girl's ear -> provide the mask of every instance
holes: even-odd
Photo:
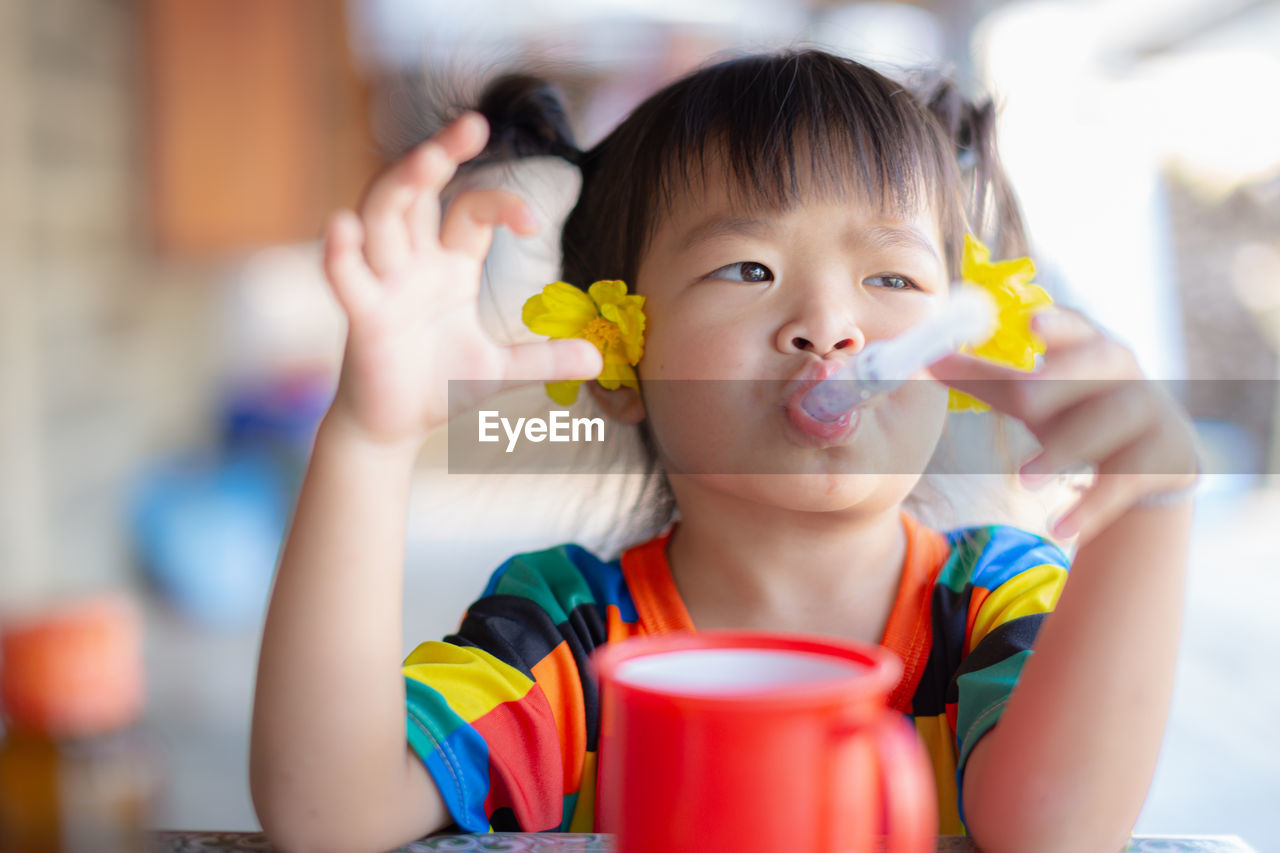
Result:
[[[604,412],[613,420],[626,425],[636,425],[645,418],[646,413],[642,397],[637,390],[624,386],[611,390],[603,388],[597,381],[590,381],[586,383],[592,396]]]

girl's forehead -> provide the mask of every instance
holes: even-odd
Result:
[[[817,221],[838,229],[865,233],[876,243],[909,245],[942,256],[941,219],[925,196],[917,196],[914,205],[883,198],[874,198],[861,187],[834,187],[809,176],[798,181],[796,194],[786,199],[764,197],[720,169],[703,170],[701,174],[665,200],[659,209],[650,248],[681,249],[729,233],[767,237],[791,225]]]
[[[782,218],[802,208],[837,207],[859,218],[892,221],[929,220],[940,223],[935,196],[925,174],[902,175],[890,182],[876,165],[836,156],[828,147],[802,133],[787,157],[761,152],[758,157],[745,159],[730,155],[724,142],[713,141],[693,158],[666,164],[654,203],[654,223],[682,225],[710,216]]]

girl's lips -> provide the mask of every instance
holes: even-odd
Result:
[[[784,396],[787,415],[792,424],[801,431],[803,443],[824,446],[842,443],[856,429],[861,414],[856,408],[844,413],[834,421],[819,421],[803,409],[802,402],[812,388],[839,370],[843,362],[824,361],[807,365],[787,384]]]
[[[819,421],[808,414],[798,403],[804,393],[797,393],[785,407],[788,420],[799,430],[802,443],[818,447],[834,446],[845,443],[858,428],[861,417],[861,409],[856,409],[842,414],[837,420],[830,422]]]
[[[823,361],[808,364],[788,381],[785,386],[784,395],[787,407],[799,407],[801,402],[810,389],[840,369],[843,363],[835,361]]]

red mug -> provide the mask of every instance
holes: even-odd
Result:
[[[600,684],[602,702],[596,809],[596,828],[617,835],[618,853],[749,853],[753,851],[932,853],[936,846],[937,814],[935,786],[930,763],[912,725],[886,703],[903,670],[900,660],[886,648],[820,637],[754,632],[700,632],[629,640],[604,646],[593,659]]]

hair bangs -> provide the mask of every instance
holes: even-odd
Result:
[[[732,61],[709,69],[671,107],[672,133],[653,150],[663,169],[657,185],[661,202],[669,206],[684,190],[714,176],[724,181],[735,204],[785,210],[805,199],[844,201],[855,199],[884,214],[904,216],[935,200],[923,198],[926,187],[938,185],[938,146],[911,95],[866,68],[831,57],[806,54]]]
[[[805,200],[857,201],[886,216],[904,219],[930,206],[948,243],[964,229],[953,148],[920,101],[904,87],[864,65],[815,50],[733,59],[696,71],[650,97],[583,159],[585,193],[577,211],[609,209],[623,221],[593,254],[613,264],[611,276],[633,282],[639,261],[665,211],[690,193],[696,194],[710,182],[722,180],[734,207],[784,211]],[[576,273],[572,246],[564,245],[565,275]],[[949,263],[959,250],[946,246]],[[584,282],[600,275],[583,271]]]

